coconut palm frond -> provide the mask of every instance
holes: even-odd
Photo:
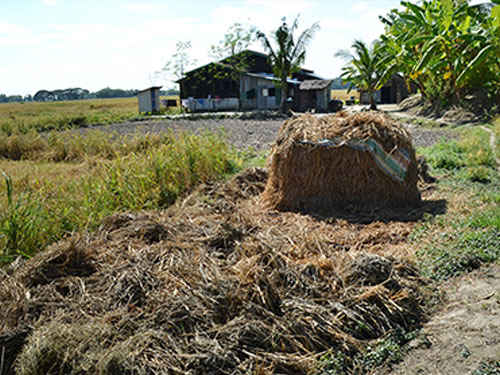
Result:
[[[303,60],[298,63],[303,62],[304,59],[305,61],[305,54],[306,48],[314,36],[316,32],[320,29],[319,23],[315,22],[312,26],[302,32],[298,39],[294,49],[292,53],[292,56],[298,56],[303,55]]]
[[[282,97],[281,110],[285,112],[285,100],[287,96],[287,78],[298,69],[300,64],[305,60],[307,46],[310,41],[319,27],[318,23],[314,23],[310,28],[303,31],[297,40],[293,35],[298,28],[299,15],[290,26],[286,21],[286,17],[282,19],[282,23],[278,29],[272,33],[272,37],[275,47],[271,44],[268,37],[261,31],[256,32],[257,38],[261,40],[265,49],[271,56],[270,60],[275,76],[280,78],[280,85],[282,88]]]

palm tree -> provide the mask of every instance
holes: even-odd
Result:
[[[333,55],[348,60],[348,65],[343,68],[341,76],[344,81],[350,82],[349,92],[354,85],[359,89],[368,91],[370,103],[370,109],[375,110],[377,109],[373,94],[378,88],[381,75],[380,63],[383,59],[382,52],[379,41],[375,41],[372,46],[368,46],[360,40],[355,40],[351,46],[354,50],[354,54],[347,50],[339,50]]]
[[[298,27],[298,15],[291,27],[286,22],[286,17],[282,18],[282,24],[277,30],[272,33],[272,38],[277,46],[273,47],[268,37],[261,31],[257,31],[257,38],[260,39],[264,47],[269,54],[270,63],[273,68],[273,72],[280,80],[281,91],[282,93],[281,97],[280,110],[286,112],[286,101],[288,94],[288,89],[287,78],[299,69],[299,65],[304,62],[306,55],[306,47],[319,27],[317,22],[307,29],[303,31],[295,42],[294,33]]]

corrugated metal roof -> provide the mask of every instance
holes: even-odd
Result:
[[[163,87],[161,86],[154,86],[138,91],[136,94],[136,95],[147,91],[152,90],[160,89]]]
[[[304,80],[306,81],[302,81],[299,87],[300,90],[308,91],[311,90],[322,90],[326,88],[331,86],[333,80]]]

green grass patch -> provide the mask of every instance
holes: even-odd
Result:
[[[493,126],[493,130],[495,134],[496,138],[496,154],[499,159],[500,157],[500,117],[498,117],[494,122]]]
[[[481,178],[476,178],[476,176],[491,177],[491,172],[495,170],[496,165],[493,152],[489,146],[489,133],[479,128],[471,128],[460,131],[462,137],[462,141],[443,141],[435,145],[425,149],[418,149],[419,153],[424,155],[427,161],[432,168],[434,172],[443,175],[452,172],[460,174],[458,177],[464,177],[473,181],[485,180]]]
[[[401,361],[406,351],[405,344],[418,336],[418,331],[408,333],[401,329],[395,329],[386,336],[375,341],[366,347],[364,352],[351,358],[351,356],[341,352],[326,354],[320,361],[320,375],[339,375],[360,374],[368,373],[375,368],[384,365],[397,363]]]
[[[449,212],[442,216],[428,217],[413,232],[411,238],[415,243],[423,243],[416,256],[424,275],[437,280],[443,280],[477,268],[482,264],[500,260],[500,180],[489,141],[489,134],[481,128],[470,128],[461,131],[463,141],[455,142],[444,142],[419,152],[426,156],[433,173],[441,177],[438,186],[439,191],[448,199]]]

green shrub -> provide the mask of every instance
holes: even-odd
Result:
[[[472,372],[471,375],[500,375],[500,360],[490,360],[488,361],[482,361],[477,369]]]
[[[408,333],[403,329],[399,328],[392,331],[385,337],[377,340],[371,345],[367,346],[364,353],[357,355],[353,358],[341,352],[325,355],[320,361],[321,375],[345,375],[354,373],[359,374],[370,373],[374,368],[379,367],[385,364],[394,363],[401,361],[405,352],[404,345],[411,340],[417,337],[418,331]]]

